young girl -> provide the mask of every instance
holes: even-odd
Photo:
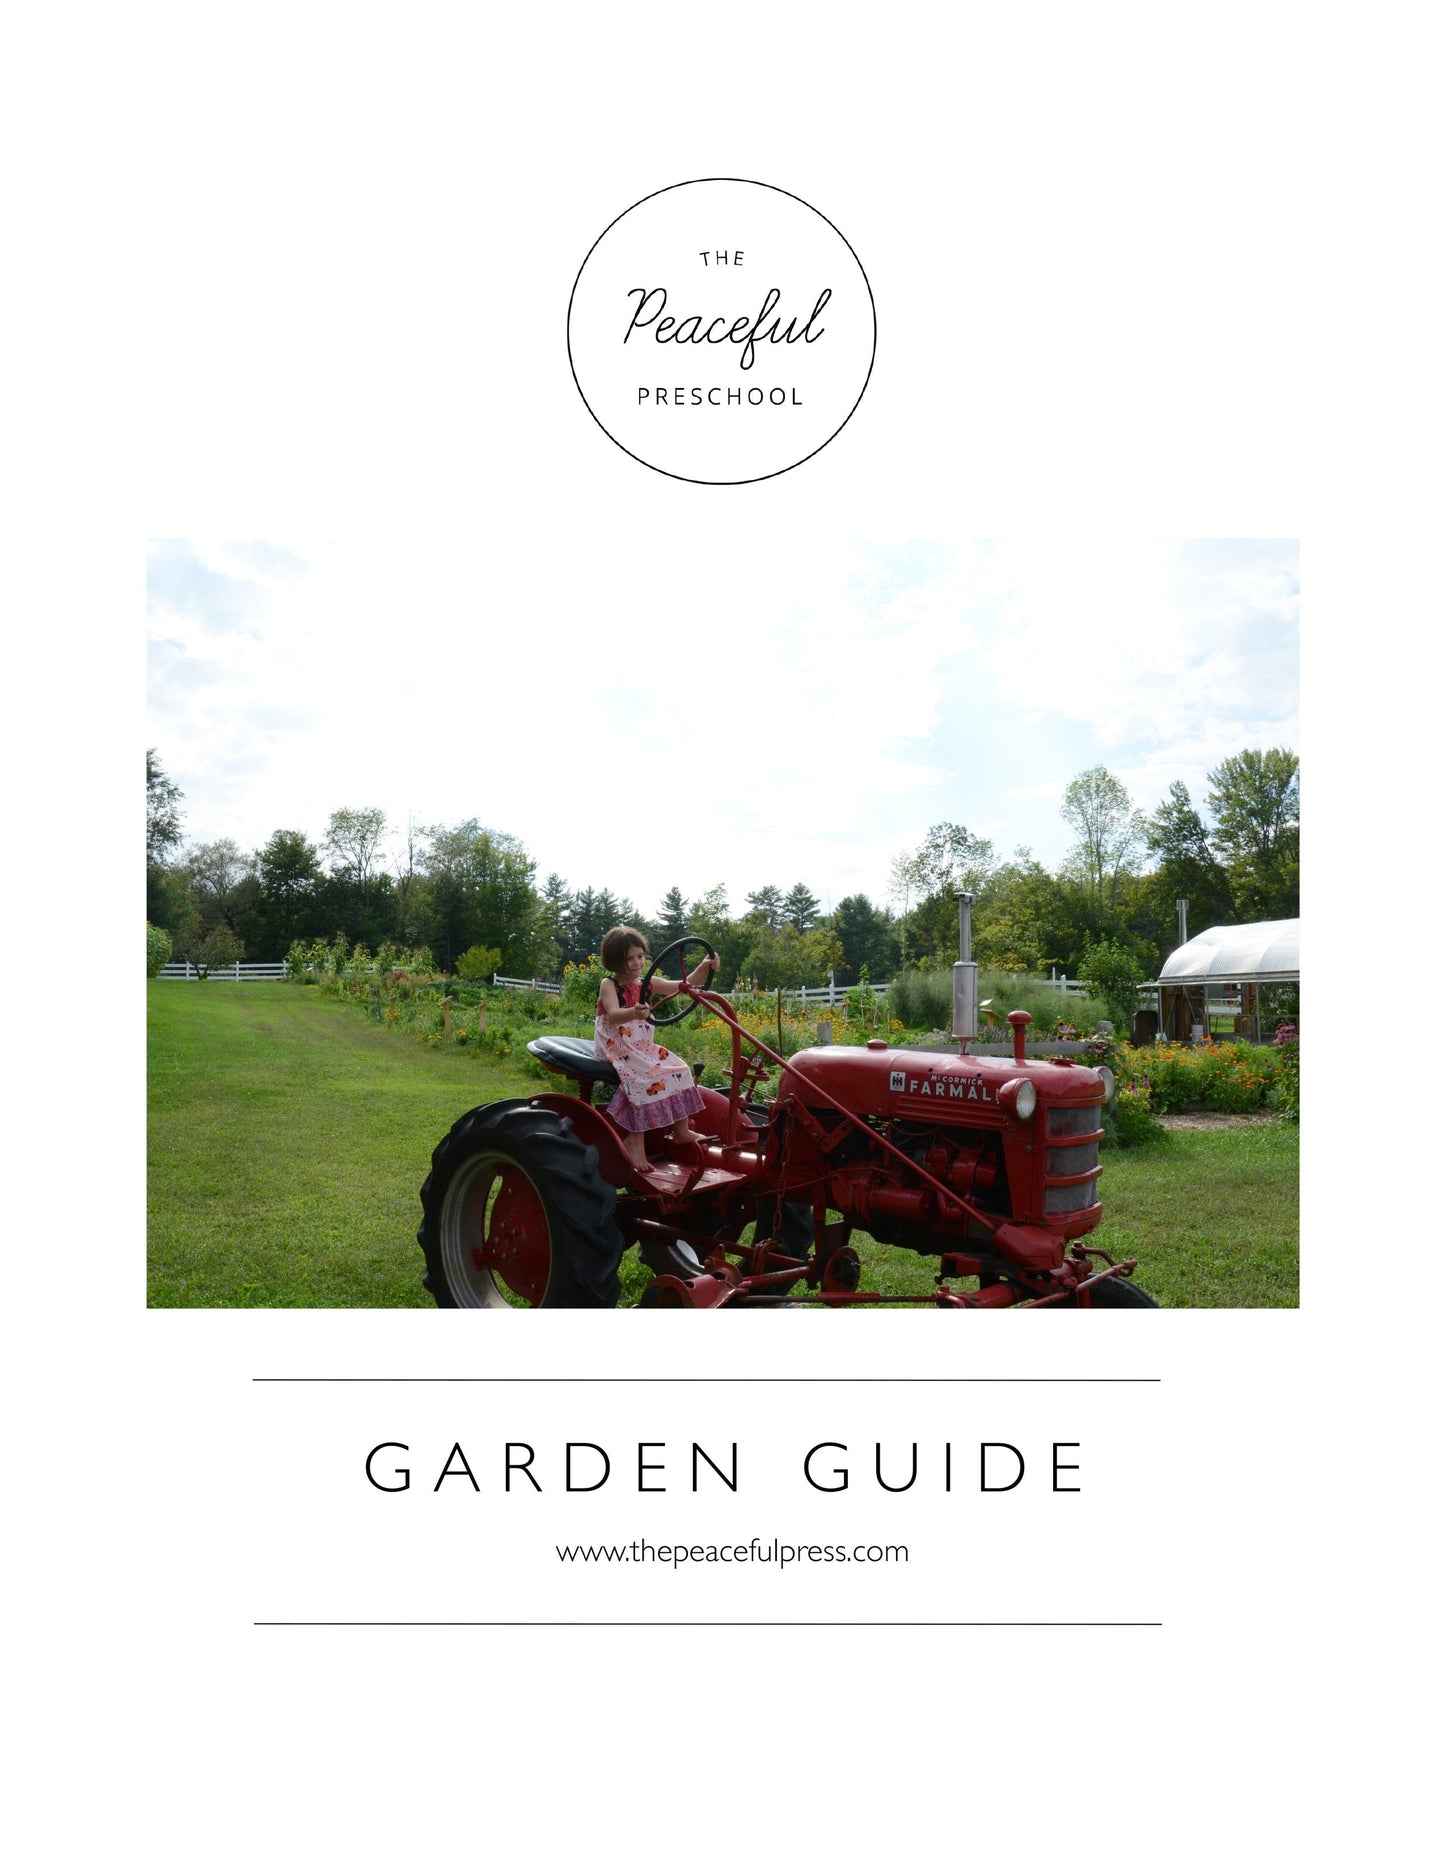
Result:
[[[642,1134],[666,1126],[673,1141],[688,1143],[705,1141],[690,1126],[687,1119],[705,1108],[688,1066],[666,1047],[658,1045],[650,1015],[652,1002],[674,998],[683,984],[656,976],[649,987],[649,1006],[640,1006],[640,985],[648,963],[645,938],[632,927],[618,926],[607,933],[601,947],[602,962],[612,973],[602,981],[595,1023],[595,1053],[615,1065],[621,1084],[606,1110],[624,1132],[628,1157],[640,1170],[649,1167]],[[696,986],[717,961],[716,953],[688,974],[688,983]]]

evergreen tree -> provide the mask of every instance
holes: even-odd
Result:
[[[581,964],[592,956],[600,955],[602,941],[607,932],[617,924],[632,920],[622,914],[624,908],[632,911],[632,905],[620,903],[607,889],[595,890],[588,885],[573,894],[571,913],[568,924],[567,960]]]
[[[842,949],[842,961],[836,972],[838,985],[853,986],[865,969],[874,982],[885,982],[890,978],[897,961],[897,949],[892,930],[892,920],[885,909],[875,906],[865,894],[858,893],[841,899],[833,914],[831,927]]]
[[[781,914],[800,935],[804,935],[817,924],[821,906],[819,901],[803,883],[796,883],[781,905]]]
[[[658,952],[669,943],[689,932],[688,907],[679,888],[675,884],[666,894],[652,925],[654,948]]]
[[[569,959],[569,931],[572,908],[572,901],[564,879],[554,872],[548,875],[541,892],[539,912],[539,934],[547,946],[548,959],[546,966],[555,972]]]
[[[775,933],[780,927],[783,917],[784,894],[776,887],[768,885],[746,896],[746,902],[763,927]]]

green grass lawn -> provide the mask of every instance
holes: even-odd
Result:
[[[1162,1142],[1105,1153],[1107,1173],[1101,1186],[1106,1218],[1091,1239],[1117,1260],[1138,1257],[1139,1267],[1133,1278],[1165,1306],[1220,1307],[1297,1307],[1299,1283],[1299,1126],[1277,1121],[1212,1130],[1170,1131]]]
[[[463,1111],[492,1099],[533,1095],[540,1087],[523,1069],[487,1054],[428,1048],[407,1032],[392,1033],[317,993],[283,984],[149,983],[149,1299],[154,1306],[432,1306],[420,1284],[419,1191],[434,1145]],[[1093,1239],[1117,1259],[1138,1256],[1136,1280],[1166,1306],[1291,1306],[1297,1304],[1298,1130],[1275,1124],[1172,1134],[1162,1143],[1105,1154],[1105,1222]],[[854,1237],[864,1256],[864,1286],[926,1293],[937,1264]],[[624,1265],[624,1301],[636,1298],[647,1277],[631,1250]]]
[[[536,1083],[490,1055],[432,1050],[408,1033],[393,1034],[311,991],[277,983],[149,983],[149,1299],[157,1306],[431,1307],[419,1282],[423,1259],[414,1239],[421,1212],[417,1195],[435,1145],[459,1115],[473,1105],[538,1089]]]

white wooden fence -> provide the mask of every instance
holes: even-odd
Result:
[[[845,1003],[849,994],[857,991],[857,986],[853,989],[830,983],[819,987],[806,987],[783,990],[784,999],[792,1003],[804,1005],[819,1003],[831,1006]],[[877,996],[888,994],[891,983],[870,983],[856,985],[869,989]]]
[[[808,1004],[818,1002],[830,1005],[837,1005],[845,1002],[850,989],[832,984],[783,990],[784,999],[791,1003]],[[534,990],[559,995],[563,992],[560,984],[534,979],[508,978],[495,973],[492,978],[492,986]],[[868,984],[875,995],[887,994],[889,984]],[[772,994],[777,990],[769,989],[758,992]]]
[[[201,979],[238,981],[282,980],[290,974],[288,964],[283,961],[275,963],[237,963],[207,970],[203,970],[188,962],[165,964],[160,971],[160,979],[173,980],[196,980]]]
[[[821,1002],[830,1005],[841,1004],[855,989],[827,983],[821,987],[810,987],[783,990],[785,1000],[804,1003]],[[1054,974],[1049,985],[1070,996],[1083,997],[1088,992],[1081,982]],[[867,987],[876,995],[881,996],[889,993],[892,983],[868,983]]]

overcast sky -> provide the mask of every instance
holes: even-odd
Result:
[[[722,881],[735,912],[760,884],[806,882],[827,905],[856,890],[884,898],[890,859],[945,819],[1055,865],[1071,843],[1058,806],[1070,778],[1101,762],[1151,811],[1176,777],[1202,802],[1207,770],[1244,746],[1298,745],[1298,557],[1294,542],[876,540],[778,531],[763,549],[739,555],[702,526],[660,537],[546,515],[508,539],[412,537],[154,541],[149,560],[151,743],[184,793],[185,831],[192,842],[228,836],[252,850],[283,826],[319,840],[335,807],[382,806],[396,828],[476,819],[521,838],[545,875],[610,888],[650,914],[674,882],[690,898]]]

